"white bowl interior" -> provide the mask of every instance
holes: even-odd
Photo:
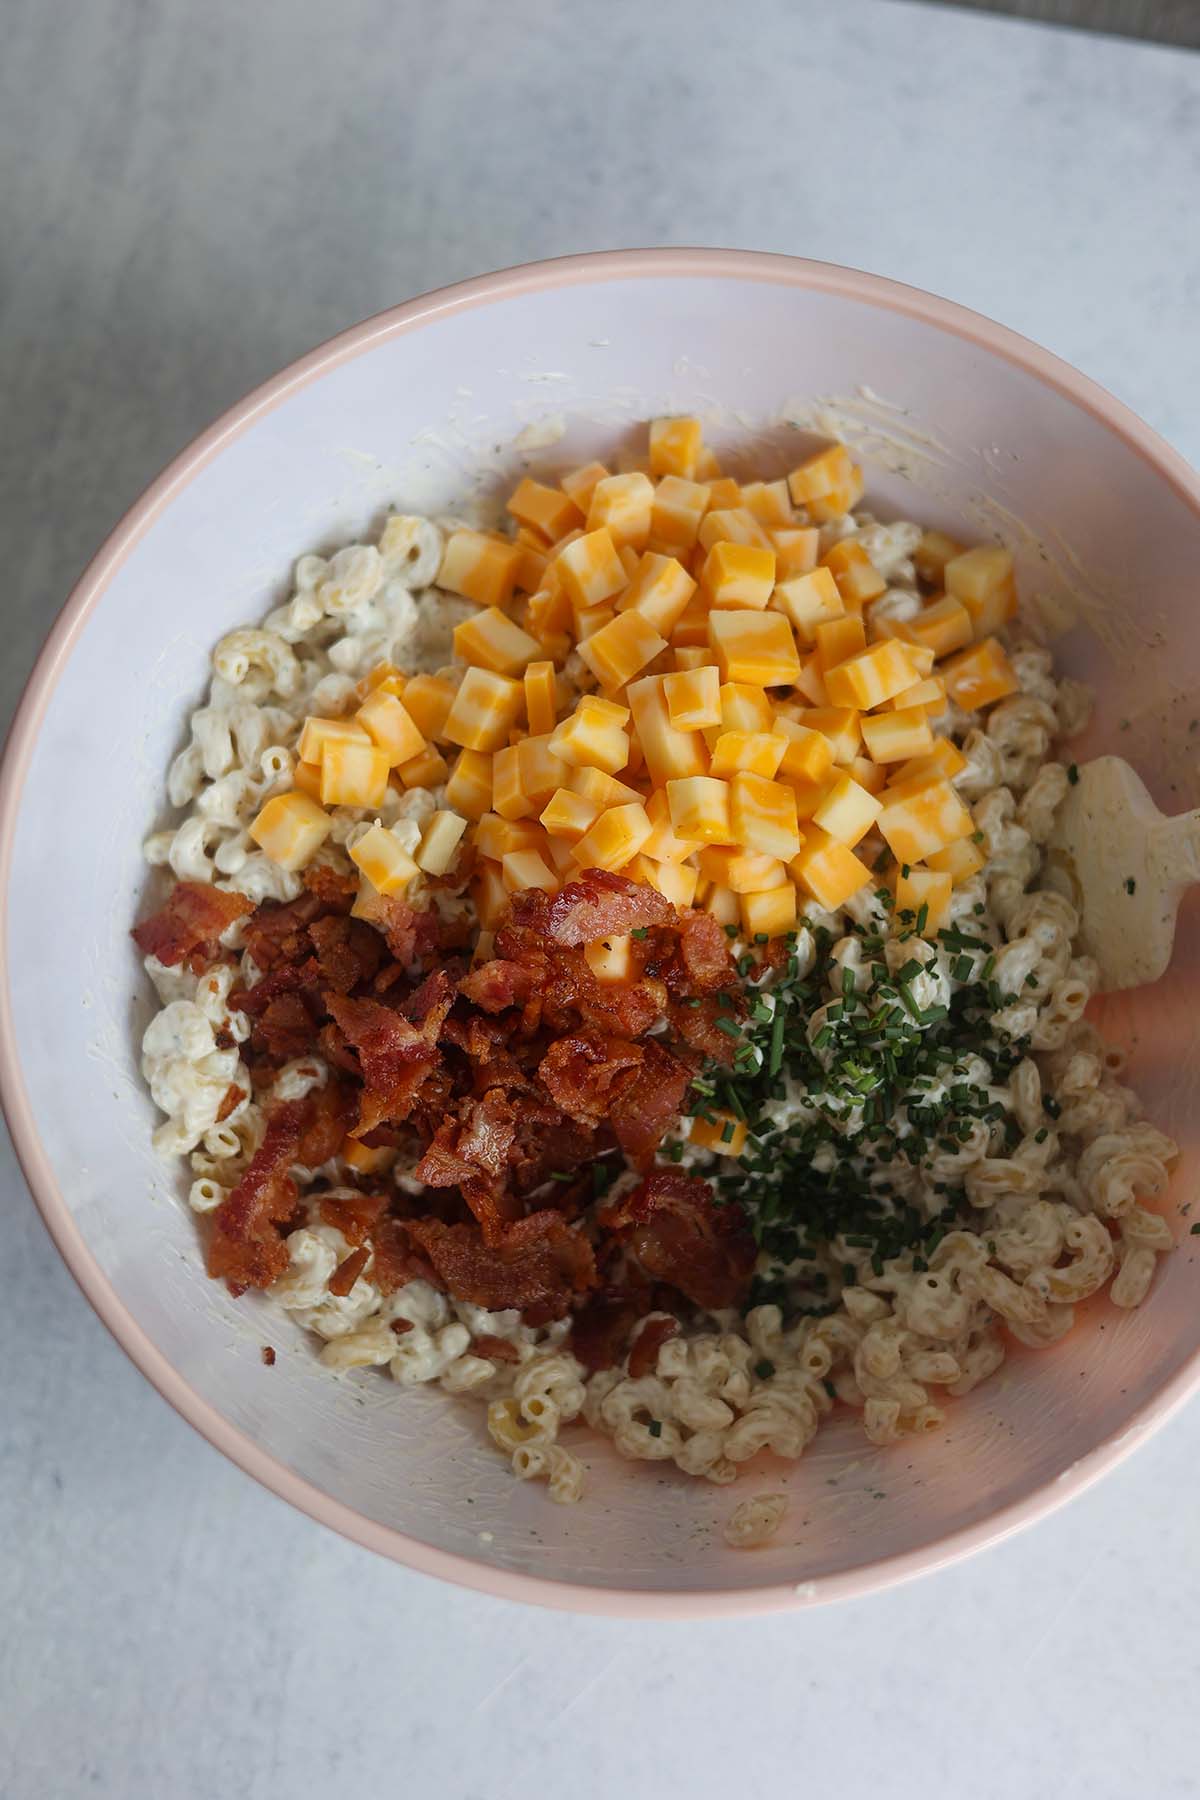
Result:
[[[1200,563],[1200,527],[1186,500],[1107,425],[995,352],[902,311],[766,279],[651,276],[584,281],[463,307],[376,339],[254,418],[165,505],[134,547],[81,631],[50,699],[19,810],[6,954],[24,1088],[45,1153],[85,1242],[131,1316],[192,1388],[260,1448],[363,1517],[494,1567],[599,1587],[701,1592],[810,1581],[932,1546],[1042,1488],[1135,1421],[1140,1408],[1200,1347],[1188,1224],[1145,1306],[1130,1316],[1099,1303],[1057,1350],[1021,1355],[955,1409],[944,1434],[893,1450],[872,1450],[850,1422],[825,1430],[801,1464],[751,1472],[733,1494],[585,1445],[590,1495],[575,1509],[550,1506],[542,1489],[513,1482],[470,1405],[398,1387],[375,1371],[331,1378],[298,1328],[250,1298],[236,1302],[205,1277],[182,1177],[150,1152],[154,1112],[137,1073],[137,1047],[151,1001],[128,933],[146,880],[138,846],[159,813],[165,770],[204,686],[213,641],[279,601],[296,555],[355,538],[388,507],[437,508],[496,493],[524,466],[555,471],[628,439],[636,422],[660,410],[700,410],[718,447],[781,473],[797,455],[797,422],[835,417],[868,462],[869,497],[883,516],[911,515],[977,536],[1000,529],[1017,551],[1024,592],[1080,607],[1096,629],[1075,629],[1060,646],[1064,668],[1095,683],[1100,706],[1083,749],[1131,752],[1161,803],[1175,810],[1200,801],[1188,698],[1200,676],[1200,643],[1184,578]],[[1184,908],[1174,968],[1155,988],[1104,1005],[1110,1027],[1133,1048],[1132,1074],[1152,1117],[1186,1144],[1172,1203],[1186,1202],[1195,1177],[1193,1026],[1200,954],[1194,911]],[[727,1550],[719,1530],[736,1496],[783,1484],[793,1499],[780,1536],[753,1556]],[[269,1341],[279,1356],[267,1369],[258,1348]]]

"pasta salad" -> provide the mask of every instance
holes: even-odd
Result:
[[[144,1036],[142,1070],[163,1117],[155,1146],[187,1162],[209,1270],[238,1293],[254,1287],[316,1335],[323,1364],[474,1396],[513,1472],[571,1503],[584,1491],[576,1421],[609,1437],[620,1454],[726,1484],[762,1451],[797,1459],[833,1410],[852,1410],[877,1446],[938,1429],[951,1402],[996,1372],[1013,1342],[1048,1348],[1071,1330],[1077,1305],[1103,1290],[1121,1308],[1142,1301],[1173,1235],[1157,1209],[1177,1153],[1121,1081],[1122,1059],[1084,1016],[1098,980],[1069,902],[1038,884],[1044,846],[1073,772],[1059,749],[1087,721],[1088,697],[1021,628],[1011,555],[864,511],[862,470],[834,443],[775,480],[724,476],[695,419],[659,419],[634,466],[518,483],[503,532],[393,513],[376,541],[300,558],[288,601],[216,645],[211,688],[166,779],[172,820],[145,848],[173,885],[134,933],[161,1005]],[[769,1493],[737,1507],[726,1537],[750,1547],[778,1528],[786,1498]]]

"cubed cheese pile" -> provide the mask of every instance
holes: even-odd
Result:
[[[331,831],[330,807],[381,808],[388,787],[445,792],[414,846],[376,824],[351,849],[366,890],[400,893],[419,875],[443,876],[473,847],[472,893],[482,929],[492,929],[515,890],[556,890],[586,867],[620,872],[761,939],[792,931],[807,901],[834,910],[873,878],[871,866],[885,845],[896,862],[897,900],[937,928],[954,885],[981,866],[971,815],[952,785],[963,755],[933,728],[950,699],[971,712],[1014,692],[1017,678],[996,635],[1017,607],[1010,555],[996,546],[967,549],[937,531],[923,537],[915,561],[931,595],[910,621],[871,617],[886,584],[860,543],[845,539],[820,554],[820,525],[849,513],[862,496],[862,472],[841,444],[808,457],[785,479],[741,483],[723,476],[695,418],[654,420],[642,467],[616,474],[594,461],[553,486],[523,478],[508,502],[512,535],[458,530],[447,540],[437,585],[479,607],[453,634],[461,675],[412,675],[382,663],[361,680],[352,717],[306,720],[293,789],[266,802],[250,834],[284,868],[302,869]],[[581,694],[561,673],[575,652],[597,690]],[[598,974],[621,978],[621,946],[597,948]]]

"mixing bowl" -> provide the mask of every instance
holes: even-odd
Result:
[[[315,1518],[415,1568],[497,1593],[567,1607],[664,1614],[781,1608],[868,1590],[947,1562],[1006,1534],[1077,1493],[1179,1407],[1200,1378],[1200,1245],[1184,1219],[1147,1303],[1126,1316],[1098,1302],[1054,1351],[1015,1354],[994,1379],[957,1404],[939,1436],[873,1449],[852,1421],[829,1426],[797,1466],[746,1473],[733,1491],[620,1461],[603,1442],[584,1447],[590,1494],[579,1507],[553,1507],[539,1485],[514,1483],[470,1406],[366,1372],[333,1379],[295,1323],[206,1279],[181,1174],[151,1152],[154,1111],[138,1074],[138,1044],[151,999],[128,933],[147,882],[138,847],[160,810],[166,767],[205,688],[209,649],[221,634],[278,603],[296,555],[360,537],[390,504],[412,511],[490,499],[526,467],[555,469],[618,450],[648,415],[697,410],[720,453],[783,472],[815,434],[842,434],[867,466],[868,504],[977,538],[999,534],[1016,552],[1021,588],[1057,641],[1063,669],[1096,687],[1097,716],[1077,756],[1115,749],[1132,756],[1164,809],[1200,802],[1191,720],[1200,667],[1193,589],[1200,558],[1200,483],[1178,457],[1114,399],[1052,356],[983,318],[914,290],[836,267],[743,252],[671,250],[578,257],[485,277],[410,302],[343,333],[252,393],[178,457],[127,515],[86,571],[51,634],[14,723],[0,784],[4,989],[0,1002],[0,1088],[23,1168],[59,1249],[102,1319],[157,1388],[228,1457]],[[1178,1211],[1192,1190],[1199,1135],[1191,1048],[1200,994],[1200,929],[1185,904],[1172,969],[1155,987],[1100,1004],[1101,1021],[1126,1046],[1147,1113],[1184,1145],[1169,1204]],[[727,1548],[720,1532],[735,1499],[784,1485],[792,1501],[780,1535],[754,1553]]]

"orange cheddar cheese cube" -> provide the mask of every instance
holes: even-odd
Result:
[[[463,662],[509,676],[521,675],[529,663],[540,656],[540,643],[498,608],[490,607],[461,622],[453,631],[454,654]]]
[[[331,742],[356,742],[360,744],[368,744],[372,741],[364,726],[352,719],[333,719],[311,716],[306,719],[300,736],[297,748],[300,761],[320,765],[324,744]]]
[[[508,904],[508,893],[504,886],[499,864],[491,861],[480,861],[470,883],[470,892],[479,922],[486,931],[492,931],[500,924]]]
[[[1018,690],[1019,684],[1016,674],[1003,648],[995,637],[990,637],[950,659],[941,666],[947,694],[965,712],[988,706]]]
[[[608,984],[624,983],[633,980],[637,972],[630,934],[614,934],[583,946],[584,960],[598,981]]]
[[[815,825],[808,825],[799,852],[791,859],[789,867],[801,890],[827,911],[835,911],[872,879],[871,871],[848,846],[831,837]]]
[[[443,735],[450,742],[474,751],[492,751],[504,745],[522,710],[524,696],[522,684],[501,674],[473,666],[466,669],[443,727]]]
[[[700,904],[702,908],[717,920],[723,926],[740,924],[740,910],[738,896],[725,886],[711,885]]]
[[[793,526],[769,528],[769,535],[776,552],[776,575],[779,582],[792,577],[808,573],[816,568],[819,554],[819,531],[814,526]]]
[[[908,865],[898,875],[896,891],[896,919],[903,926],[914,925],[919,935],[931,939],[942,927],[948,917],[952,894],[952,878],[949,873]]]
[[[443,739],[445,723],[454,699],[456,690],[451,682],[432,674],[420,674],[406,681],[403,697],[405,708],[425,739],[431,741]]]
[[[538,852],[531,850],[520,850],[507,853],[501,860],[501,879],[506,893],[513,893],[533,889],[540,889],[552,894],[557,893],[561,885],[557,872],[550,867]]]
[[[671,820],[668,796],[665,787],[652,789],[645,801],[646,810],[652,826],[651,834],[642,847],[642,855],[653,861],[673,864],[683,862],[699,848],[697,842],[680,838],[675,832]]]
[[[672,828],[679,838],[699,843],[731,844],[735,841],[730,815],[730,790],[727,782],[707,776],[698,775],[667,780],[666,787]]]
[[[648,551],[640,559],[628,586],[617,602],[618,612],[635,610],[664,637],[669,637],[696,593],[696,581],[675,557]]]
[[[848,613],[839,618],[825,621],[817,625],[815,631],[816,659],[822,672],[858,654],[866,648],[866,633],[861,615]]]
[[[534,802],[542,803],[557,789],[565,785],[569,774],[569,766],[551,750],[551,733],[529,734],[520,740],[516,746],[521,790]]]
[[[592,461],[563,476],[560,482],[561,487],[582,514],[586,516],[594,489],[598,481],[607,477],[610,472],[605,465],[597,461]]]
[[[701,521],[697,537],[698,547],[707,554],[719,542],[734,543],[773,551],[773,546],[765,529],[747,509],[739,507],[713,507],[710,501],[710,509]]]
[[[248,834],[269,859],[285,870],[295,872],[307,866],[332,829],[333,820],[306,792],[293,791],[268,799],[248,828]]]
[[[541,854],[547,840],[540,826],[533,820],[508,821],[494,812],[488,812],[477,822],[474,832],[474,847],[479,855],[500,864],[505,855],[518,850],[533,850]]]
[[[614,690],[623,687],[668,648],[668,643],[637,608],[620,613],[577,646],[579,655],[604,688]]]
[[[521,550],[515,545],[483,533],[469,530],[458,530],[447,537],[436,583],[446,591],[463,596],[483,606],[503,606],[512,598]]]
[[[725,1109],[712,1109],[691,1119],[688,1141],[699,1148],[721,1155],[737,1157],[743,1153],[748,1137],[748,1125]]]
[[[795,931],[797,923],[797,898],[795,886],[790,881],[769,890],[744,893],[739,896],[740,917],[745,935],[753,941],[781,936]],[[732,1149],[725,1154],[737,1154]]]
[[[560,551],[552,564],[573,604],[582,609],[598,606],[618,593],[627,585],[627,576],[610,533],[604,529],[596,529],[576,538]]]
[[[748,773],[738,772],[730,780],[730,818],[734,841],[748,849],[786,861],[797,852],[800,843],[795,792],[788,784]]]
[[[913,781],[889,786],[883,797],[884,802],[877,827],[900,864],[922,862],[959,839],[970,835],[973,829],[971,814],[948,781],[937,776],[932,779],[917,777]]]
[[[393,694],[378,687],[359,708],[356,718],[376,746],[387,753],[390,766],[398,766],[419,755],[426,747],[426,740],[403,702]]]
[[[763,891],[786,882],[788,878],[786,864],[780,859],[760,852],[744,850],[734,846],[709,845],[702,848],[697,859],[700,875],[716,885],[726,887],[737,893]]]
[[[810,647],[815,643],[817,627],[845,613],[845,603],[832,573],[827,568],[819,567],[808,573],[792,576],[778,582],[771,598],[771,607],[787,616],[803,645]]]
[[[557,721],[557,679],[554,664],[549,660],[536,660],[528,664],[524,672],[523,681],[526,717],[529,730],[532,734],[545,734],[552,731]]]
[[[400,893],[419,872],[418,866],[393,833],[377,823],[354,843],[349,852],[351,859],[374,889],[381,894]]]
[[[849,452],[844,445],[836,443],[806,459],[792,471],[787,478],[790,497],[796,505],[806,505],[812,500],[828,495],[849,484],[855,467]]]
[[[846,483],[819,497],[814,497],[806,502],[806,511],[810,520],[819,524],[835,521],[849,514],[862,498],[864,490],[863,472],[860,466],[852,465],[850,475]]]
[[[582,525],[584,514],[569,494],[526,477],[522,479],[508,500],[506,510],[520,523],[532,527],[549,542],[554,542],[571,529]]]
[[[642,881],[653,887],[676,906],[682,908],[690,907],[695,900],[699,878],[698,870],[689,864],[654,861],[643,852],[635,858],[627,871],[632,879]]]
[[[936,717],[945,711],[946,705],[945,681],[940,677],[928,676],[919,680],[910,688],[893,697],[888,704],[892,709],[899,710],[914,707],[922,707],[930,717]]]
[[[903,644],[894,639],[882,639],[825,671],[825,682],[832,704],[841,707],[853,707],[865,711],[881,705],[916,681],[916,672]]]
[[[299,761],[294,768],[292,778],[294,788],[314,800],[319,801],[321,773],[320,764]]]
[[[911,706],[862,717],[861,730],[868,754],[877,763],[899,762],[930,753],[933,747],[933,735],[927,715],[921,706]]]
[[[710,773],[719,777],[727,777],[739,772],[748,772],[772,779],[778,771],[785,749],[784,740],[773,732],[722,731],[716,738],[712,748]]]
[[[917,574],[926,585],[933,587],[945,587],[944,570],[949,561],[963,554],[966,547],[957,540],[943,532],[934,530],[923,533],[913,553],[913,561]]]
[[[779,480],[771,482],[760,481],[741,485],[740,502],[767,530],[793,527],[795,516],[786,480]]]
[[[773,550],[749,544],[720,541],[711,546],[703,566],[701,581],[714,606],[765,609],[775,584],[775,558]]]
[[[800,670],[795,684],[796,692],[813,707],[825,707],[828,703],[828,695],[825,685],[823,672],[817,650],[809,650],[802,658]]]
[[[595,803],[599,811],[608,808],[642,799],[638,791],[598,768],[583,765],[570,767],[565,785],[571,791]]]
[[[326,741],[321,754],[321,801],[323,806],[344,805],[355,807],[377,808],[382,804],[387,791],[390,766],[389,753],[370,742],[365,743]]]
[[[647,475],[637,472],[606,476],[593,489],[587,515],[587,532],[605,530],[618,549],[628,546],[639,552],[644,550],[650,535],[654,488]]]
[[[774,717],[772,702],[760,686],[733,681],[725,681],[719,689],[721,712],[720,724],[724,731],[766,732],[772,729]]]
[[[846,765],[846,772],[862,787],[872,794],[879,794],[887,784],[888,768],[873,761],[869,757],[857,756]]]
[[[589,830],[572,845],[571,856],[580,867],[594,867],[612,871],[624,867],[642,848],[651,833],[652,827],[644,806],[639,801],[608,809],[601,813]]]
[[[697,543],[700,524],[710,503],[709,489],[705,484],[667,475],[657,485],[652,503],[650,541],[654,548],[672,555],[690,551]]]
[[[492,809],[505,820],[516,820],[530,816],[538,810],[521,786],[519,752],[518,746],[506,746],[495,751],[492,761]]]
[[[663,676],[663,694],[666,701],[671,724],[677,729],[687,731],[722,725],[719,672],[714,665],[704,665]]]
[[[973,833],[970,838],[964,837],[929,856],[927,860],[929,868],[950,875],[953,885],[957,886],[970,879],[985,866],[985,858],[982,848],[975,842]]]
[[[726,610],[714,609],[708,616],[707,626],[710,645],[715,653],[723,682],[744,683],[763,687],[793,684],[798,674],[800,665],[791,626],[781,612],[759,612],[742,609]]]
[[[405,680],[403,673],[392,663],[385,659],[374,665],[372,669],[358,680],[355,687],[356,698],[361,702],[376,688],[385,683],[389,683],[389,691],[396,693],[398,697],[402,697]]]
[[[556,726],[549,739],[549,751],[571,767],[588,766],[613,774],[625,767],[629,758],[629,738],[623,725],[602,710],[603,703],[594,697],[583,696],[572,712]]]
[[[897,785],[917,777],[942,776],[951,780],[967,766],[967,759],[957,745],[948,738],[937,737],[930,752],[903,764],[900,768],[889,772],[892,785]]]
[[[854,707],[834,706],[830,707],[806,709],[800,722],[810,729],[819,732],[828,739],[832,748],[834,763],[846,765],[858,754],[862,740],[860,715]]]
[[[376,1175],[391,1168],[397,1159],[398,1153],[396,1149],[383,1146],[368,1147],[352,1137],[346,1136],[337,1154],[356,1172],[366,1175]]]
[[[627,694],[633,718],[633,724],[651,782],[657,787],[672,779],[704,774],[708,765],[708,757],[702,740],[696,732],[679,730],[671,722],[663,686],[664,676],[649,676],[631,683]]]
[[[461,842],[467,827],[467,820],[453,811],[439,808],[424,821],[418,846],[413,858],[421,872],[438,877],[448,872],[457,859]]]
[[[449,807],[470,820],[477,820],[490,810],[492,795],[492,758],[490,754],[463,749],[452,767],[446,786],[446,799]]]
[[[440,785],[448,778],[449,769],[445,759],[434,745],[427,745],[424,750],[394,768],[390,779],[393,787],[398,784],[402,789],[429,788]]]
[[[849,539],[844,539],[833,545],[820,561],[832,574],[844,602],[858,608],[883,594],[887,588],[887,582],[875,567],[861,544]]]
[[[552,836],[561,837],[574,843],[589,830],[603,809],[597,802],[564,788],[558,788],[551,796],[540,815],[540,822]]]
[[[715,475],[710,477],[698,469],[697,478],[706,482],[708,490],[708,505],[711,510],[729,510],[738,508],[740,504],[741,492],[739,483],[734,478]]]
[[[938,659],[972,642],[973,627],[970,615],[964,605],[952,595],[947,594],[929,603],[913,618],[903,622],[901,636],[905,641],[928,646]]]
[[[659,418],[651,421],[649,429],[649,472],[656,477],[679,477],[689,481],[695,478],[703,450],[702,423],[693,416]]]
[[[944,574],[948,592],[961,601],[971,618],[975,638],[982,638],[1000,629],[1017,612],[1017,594],[1010,552],[991,545],[966,552],[946,563]]]
[[[783,740],[783,752],[776,772],[789,779],[800,782],[820,781],[830,774],[834,759],[833,745],[824,734],[781,714],[774,721],[774,733]]]
[[[835,777],[812,816],[814,823],[831,837],[851,848],[855,846],[872,826],[883,810],[880,800],[856,781],[847,771]]]

